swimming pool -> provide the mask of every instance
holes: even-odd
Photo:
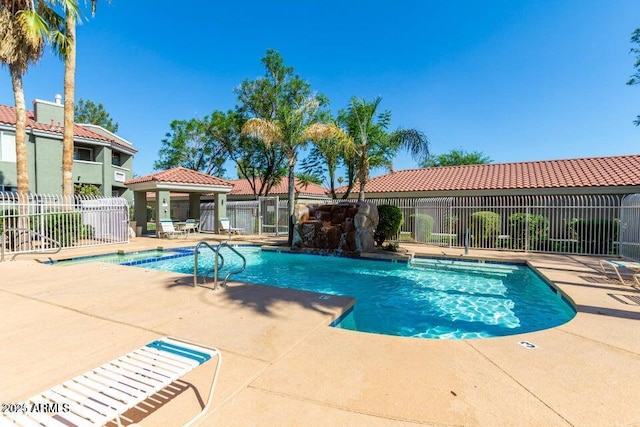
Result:
[[[347,258],[263,251],[256,247],[238,247],[247,260],[247,270],[231,279],[253,283],[322,293],[356,297],[354,309],[334,323],[335,327],[373,333],[422,338],[457,339],[484,338],[517,334],[555,327],[572,319],[576,312],[568,301],[526,265],[488,263],[442,259],[420,259],[411,264]],[[171,259],[137,264],[141,267],[189,274],[193,274],[193,256],[182,256]],[[225,264],[221,272],[222,278],[229,271],[238,269],[241,261],[226,248],[222,248]],[[199,257],[199,271],[213,271],[213,255],[211,251],[203,251]]]

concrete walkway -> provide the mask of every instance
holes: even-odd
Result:
[[[603,276],[596,269],[598,260],[590,257],[473,251],[467,256],[474,258],[524,260],[550,280],[575,303],[578,313],[571,322],[553,329],[509,337],[472,340],[428,340],[360,333],[326,326],[355,302],[350,298],[333,296],[326,300],[313,293],[233,282],[225,291],[183,286],[185,275],[99,263],[52,267],[29,259],[0,263],[0,383],[0,403],[16,402],[121,355],[160,336],[171,335],[221,348],[224,360],[213,408],[201,425],[309,425],[584,426],[640,425],[638,394],[640,379],[640,293]],[[199,410],[199,399],[208,394],[208,377],[216,366],[204,364],[175,385],[175,397],[153,409],[140,423],[146,426],[180,425]],[[126,251],[193,244],[200,235],[187,241],[138,238],[129,244],[62,252],[57,258],[101,252]],[[425,254],[464,257],[461,250],[406,245],[407,250]],[[526,340],[538,346],[530,350],[517,343]],[[254,240],[244,235],[232,241]]]

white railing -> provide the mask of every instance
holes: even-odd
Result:
[[[624,197],[617,195],[578,195],[548,196],[523,195],[519,196],[498,196],[366,199],[378,205],[389,204],[401,208],[404,220],[400,232],[396,239],[401,242],[413,242],[450,247],[489,249],[553,253],[586,254],[609,256],[620,255],[640,260],[640,195],[629,195]],[[227,210],[232,226],[260,233],[256,224],[270,224],[271,228],[261,232],[274,233],[276,203],[267,204],[252,201],[248,202],[228,202]],[[277,202],[279,231],[286,233],[286,199]],[[258,215],[271,217],[259,220]]]
[[[0,232],[4,238],[4,252],[8,254],[42,252],[47,252],[56,242],[63,248],[93,246],[114,243],[129,242],[129,207],[126,199],[117,197],[102,197],[80,196],[65,197],[61,195],[5,193],[0,192]]]
[[[617,255],[621,197],[614,195],[571,195],[565,196],[507,196],[455,197],[412,199],[372,199],[368,201],[378,204],[390,204],[399,207],[403,213],[404,221],[397,239],[403,241],[425,243],[451,247],[463,247],[467,245],[471,248],[601,255]]]

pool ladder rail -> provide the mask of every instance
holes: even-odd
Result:
[[[23,252],[15,252],[12,256],[11,261],[15,260],[17,256],[27,254],[55,254],[61,252],[62,246],[60,242],[47,236],[42,233],[32,230],[29,228],[17,227],[5,228],[0,235],[0,262],[5,262],[5,253],[7,245],[7,237],[10,232],[15,235],[17,233],[20,244],[28,244],[31,248],[34,238],[34,237],[40,240],[41,245],[46,242],[54,246],[53,248],[37,249],[30,249]]]
[[[199,249],[204,246],[205,246],[212,250],[215,254],[214,261],[214,285],[213,290],[216,290],[218,286],[218,270],[224,266],[224,257],[220,254],[220,250],[224,247],[228,248],[242,259],[243,265],[239,270],[229,272],[225,277],[221,286],[226,288],[227,282],[230,276],[241,273],[246,269],[246,258],[233,247],[226,242],[219,242],[217,246],[211,246],[207,241],[200,241],[196,246],[194,252],[194,264],[193,287],[198,286],[198,263]],[[220,259],[221,261],[220,266],[218,260]]]

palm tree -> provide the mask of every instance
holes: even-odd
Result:
[[[51,8],[55,3],[59,3],[65,8],[72,8],[76,2],[72,0],[50,0],[46,1],[28,0],[0,0],[0,57],[1,63],[9,67],[14,95],[16,114],[16,133],[15,137],[16,153],[17,188],[19,193],[29,193],[29,181],[26,142],[26,105],[24,97],[23,77],[29,66],[37,62],[43,54],[43,49],[47,39],[53,39],[55,44],[65,41],[65,35],[61,31],[63,18]]]
[[[289,216],[289,244],[292,244],[293,230],[293,218],[295,202],[295,167],[299,149],[307,145],[308,141],[318,141],[326,139],[339,137],[344,134],[337,126],[333,125],[314,122],[319,105],[318,99],[314,96],[308,96],[297,106],[284,105],[276,115],[276,119],[254,118],[249,119],[242,127],[242,134],[262,140],[268,147],[276,145],[282,150],[286,157],[288,168],[288,199],[287,203]]]
[[[0,53],[0,61],[9,68],[15,100],[16,120],[16,132],[15,136],[16,154],[17,187],[19,193],[29,193],[29,181],[26,144],[26,107],[24,95],[23,77],[30,65],[38,61],[42,55],[47,33],[47,26],[38,12],[34,3],[28,0],[19,1],[1,0],[0,5]]]
[[[429,143],[427,137],[420,131],[413,129],[399,129],[388,134],[387,129],[390,123],[391,117],[390,111],[377,112],[382,99],[378,97],[371,102],[353,97],[347,111],[340,111],[339,118],[350,138],[355,154],[356,166],[359,185],[359,192],[358,201],[364,201],[366,184],[369,179],[369,171],[371,167],[385,166],[391,169],[392,165],[391,160],[400,148],[404,148],[417,158],[427,157],[429,152]]]

